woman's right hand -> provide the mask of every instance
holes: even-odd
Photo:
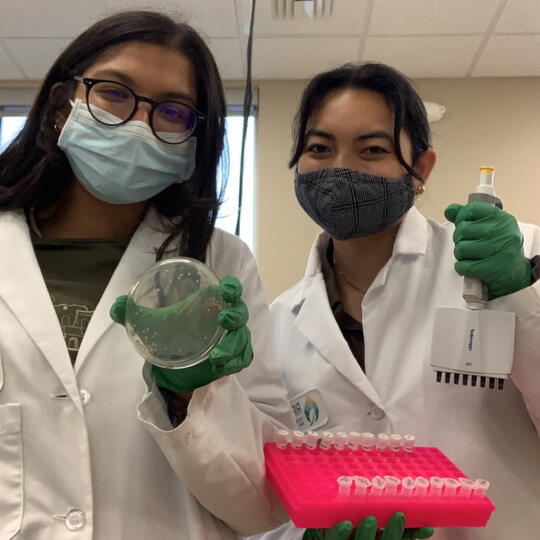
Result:
[[[353,529],[352,523],[348,521],[339,522],[330,529],[307,529],[303,536],[303,540],[373,540],[377,539],[378,527],[377,519],[372,516],[366,516],[359,525],[352,537]],[[397,512],[390,517],[380,537],[380,540],[425,539],[430,538],[433,534],[433,530],[430,526],[417,529],[405,529],[405,517],[403,513]]]

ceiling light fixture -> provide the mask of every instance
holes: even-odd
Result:
[[[273,15],[275,19],[285,20],[308,19],[319,19],[333,16],[333,8],[334,0],[273,0]]]
[[[433,102],[427,101],[423,101],[424,106],[426,110],[429,123],[434,123],[440,121],[446,111],[446,107],[442,105]]]

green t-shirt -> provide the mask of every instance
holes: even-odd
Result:
[[[45,239],[32,232],[32,241],[39,265],[59,320],[72,363],[74,364],[84,334],[94,311],[109,281],[127,246],[127,242],[120,242],[97,239]]]

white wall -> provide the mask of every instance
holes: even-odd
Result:
[[[538,176],[540,149],[540,78],[496,78],[492,79],[420,79],[414,83],[424,99],[445,105],[448,111],[439,123],[433,124],[434,146],[438,154],[438,162],[417,207],[427,216],[442,220],[444,208],[452,202],[463,202],[478,182],[478,170],[481,165],[490,165],[496,168],[495,182],[498,195],[502,198],[506,209],[522,221],[540,224],[540,183]],[[318,229],[304,214],[296,202],[293,186],[293,173],[287,167],[291,142],[291,124],[304,83],[297,81],[259,81],[258,167],[258,258],[263,281],[270,300],[302,278],[308,253]]]
[[[426,216],[443,219],[443,209],[452,202],[463,202],[478,181],[478,169],[482,164],[496,167],[496,188],[507,209],[522,221],[540,224],[540,183],[538,176],[540,149],[540,78],[495,78],[491,79],[425,79],[416,81],[415,85],[424,99],[446,105],[447,112],[441,121],[433,125],[434,147],[438,154],[438,162],[418,206]],[[257,217],[257,256],[263,281],[270,300],[299,280],[303,274],[308,253],[318,229],[303,212],[296,201],[293,186],[293,172],[287,168],[291,144],[291,125],[305,81],[259,81],[259,113],[257,130]],[[19,83],[4,83],[0,82],[0,104],[28,102],[38,83],[30,81],[23,83],[26,88],[18,90]],[[229,82],[226,86],[238,88],[239,82]]]

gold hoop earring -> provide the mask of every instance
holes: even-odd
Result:
[[[54,123],[54,127],[53,125],[55,132],[59,134],[60,132],[59,128],[58,127],[57,123]]]

